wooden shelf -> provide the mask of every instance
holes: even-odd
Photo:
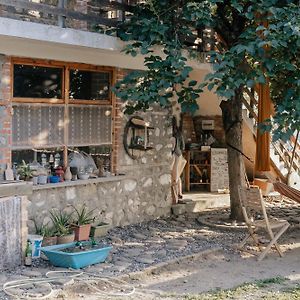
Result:
[[[147,147],[145,148],[144,146],[140,145],[131,145],[127,147],[130,149],[137,150],[146,151],[154,149],[153,147]]]
[[[210,180],[211,172],[211,155],[210,151],[202,151],[198,149],[192,149],[190,150],[186,150],[184,153],[185,158],[187,161],[184,174],[185,180],[185,190],[189,192],[192,186],[203,186],[206,190],[210,191],[211,182],[199,182],[205,173],[205,180],[208,179]],[[196,161],[202,162],[206,161],[208,163],[193,163]],[[198,182],[191,182],[191,179],[196,181],[199,177]]]

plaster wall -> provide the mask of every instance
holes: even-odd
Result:
[[[221,116],[222,114],[221,110],[219,106],[221,101],[213,91],[208,91],[210,90],[205,89],[203,93],[202,93],[197,101],[198,105],[199,105],[199,109],[195,114],[195,116]],[[202,70],[198,69],[194,69],[190,74],[190,78],[199,82],[203,82],[205,77],[209,72],[210,74],[210,69]]]

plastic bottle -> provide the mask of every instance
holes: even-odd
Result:
[[[32,248],[31,241],[29,240],[27,240],[27,243],[25,253],[25,266],[31,266],[32,264]]]

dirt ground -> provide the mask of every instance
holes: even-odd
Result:
[[[104,295],[96,297],[91,290],[84,290],[84,286],[79,285],[76,287],[72,286],[68,287],[61,293],[51,299],[70,299],[75,300],[84,298],[89,300],[100,299],[135,299],[152,300],[156,299],[175,300],[236,299],[300,299],[300,231],[292,234],[292,242],[288,237],[282,246],[284,250],[284,257],[280,258],[275,252],[270,253],[262,262],[258,262],[254,256],[247,255],[234,251],[226,251],[221,250],[193,258],[188,258],[154,270],[147,272],[147,270],[132,275],[125,280],[136,289],[134,294],[130,296],[115,297],[111,297]],[[299,237],[298,242],[295,242],[295,234]],[[126,292],[125,287],[122,292]],[[251,285],[246,283],[255,283]]]
[[[56,288],[48,299],[55,300],[77,300],[81,299],[92,300],[98,299],[103,300],[111,299],[120,300],[209,300],[242,299],[255,300],[262,299],[295,300],[300,299],[300,227],[298,210],[292,209],[286,212],[290,214],[290,221],[296,220],[289,229],[279,241],[284,254],[282,258],[274,251],[269,252],[263,261],[258,262],[254,256],[244,253],[235,250],[235,243],[244,236],[245,232],[240,230],[236,231],[204,227],[200,225],[196,226],[194,217],[182,220],[183,231],[178,225],[179,219],[174,223],[174,230],[178,230],[178,234],[184,232],[193,233],[194,238],[186,240],[196,244],[195,236],[201,234],[206,236],[207,240],[200,240],[200,244],[206,242],[212,246],[201,251],[176,257],[166,261],[159,262],[137,272],[125,272],[114,275],[105,275],[112,278],[102,278],[105,274],[101,269],[93,268],[84,271],[93,270],[92,278],[85,274],[74,279],[69,278],[63,279],[61,283],[51,286]],[[45,294],[47,286],[33,286],[34,293],[38,290]],[[170,238],[174,240],[175,232],[170,232],[170,228],[165,228],[168,235],[173,234]],[[0,292],[0,300],[12,299]],[[151,245],[145,244],[144,252],[150,251]],[[193,227],[186,230],[188,224],[193,224]],[[240,238],[233,240],[232,235]],[[124,281],[115,281],[115,277]],[[218,215],[225,215],[222,211]],[[36,297],[31,299],[41,299]],[[94,276],[102,277],[101,279]]]

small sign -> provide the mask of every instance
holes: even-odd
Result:
[[[202,130],[214,130],[214,120],[202,120]]]

